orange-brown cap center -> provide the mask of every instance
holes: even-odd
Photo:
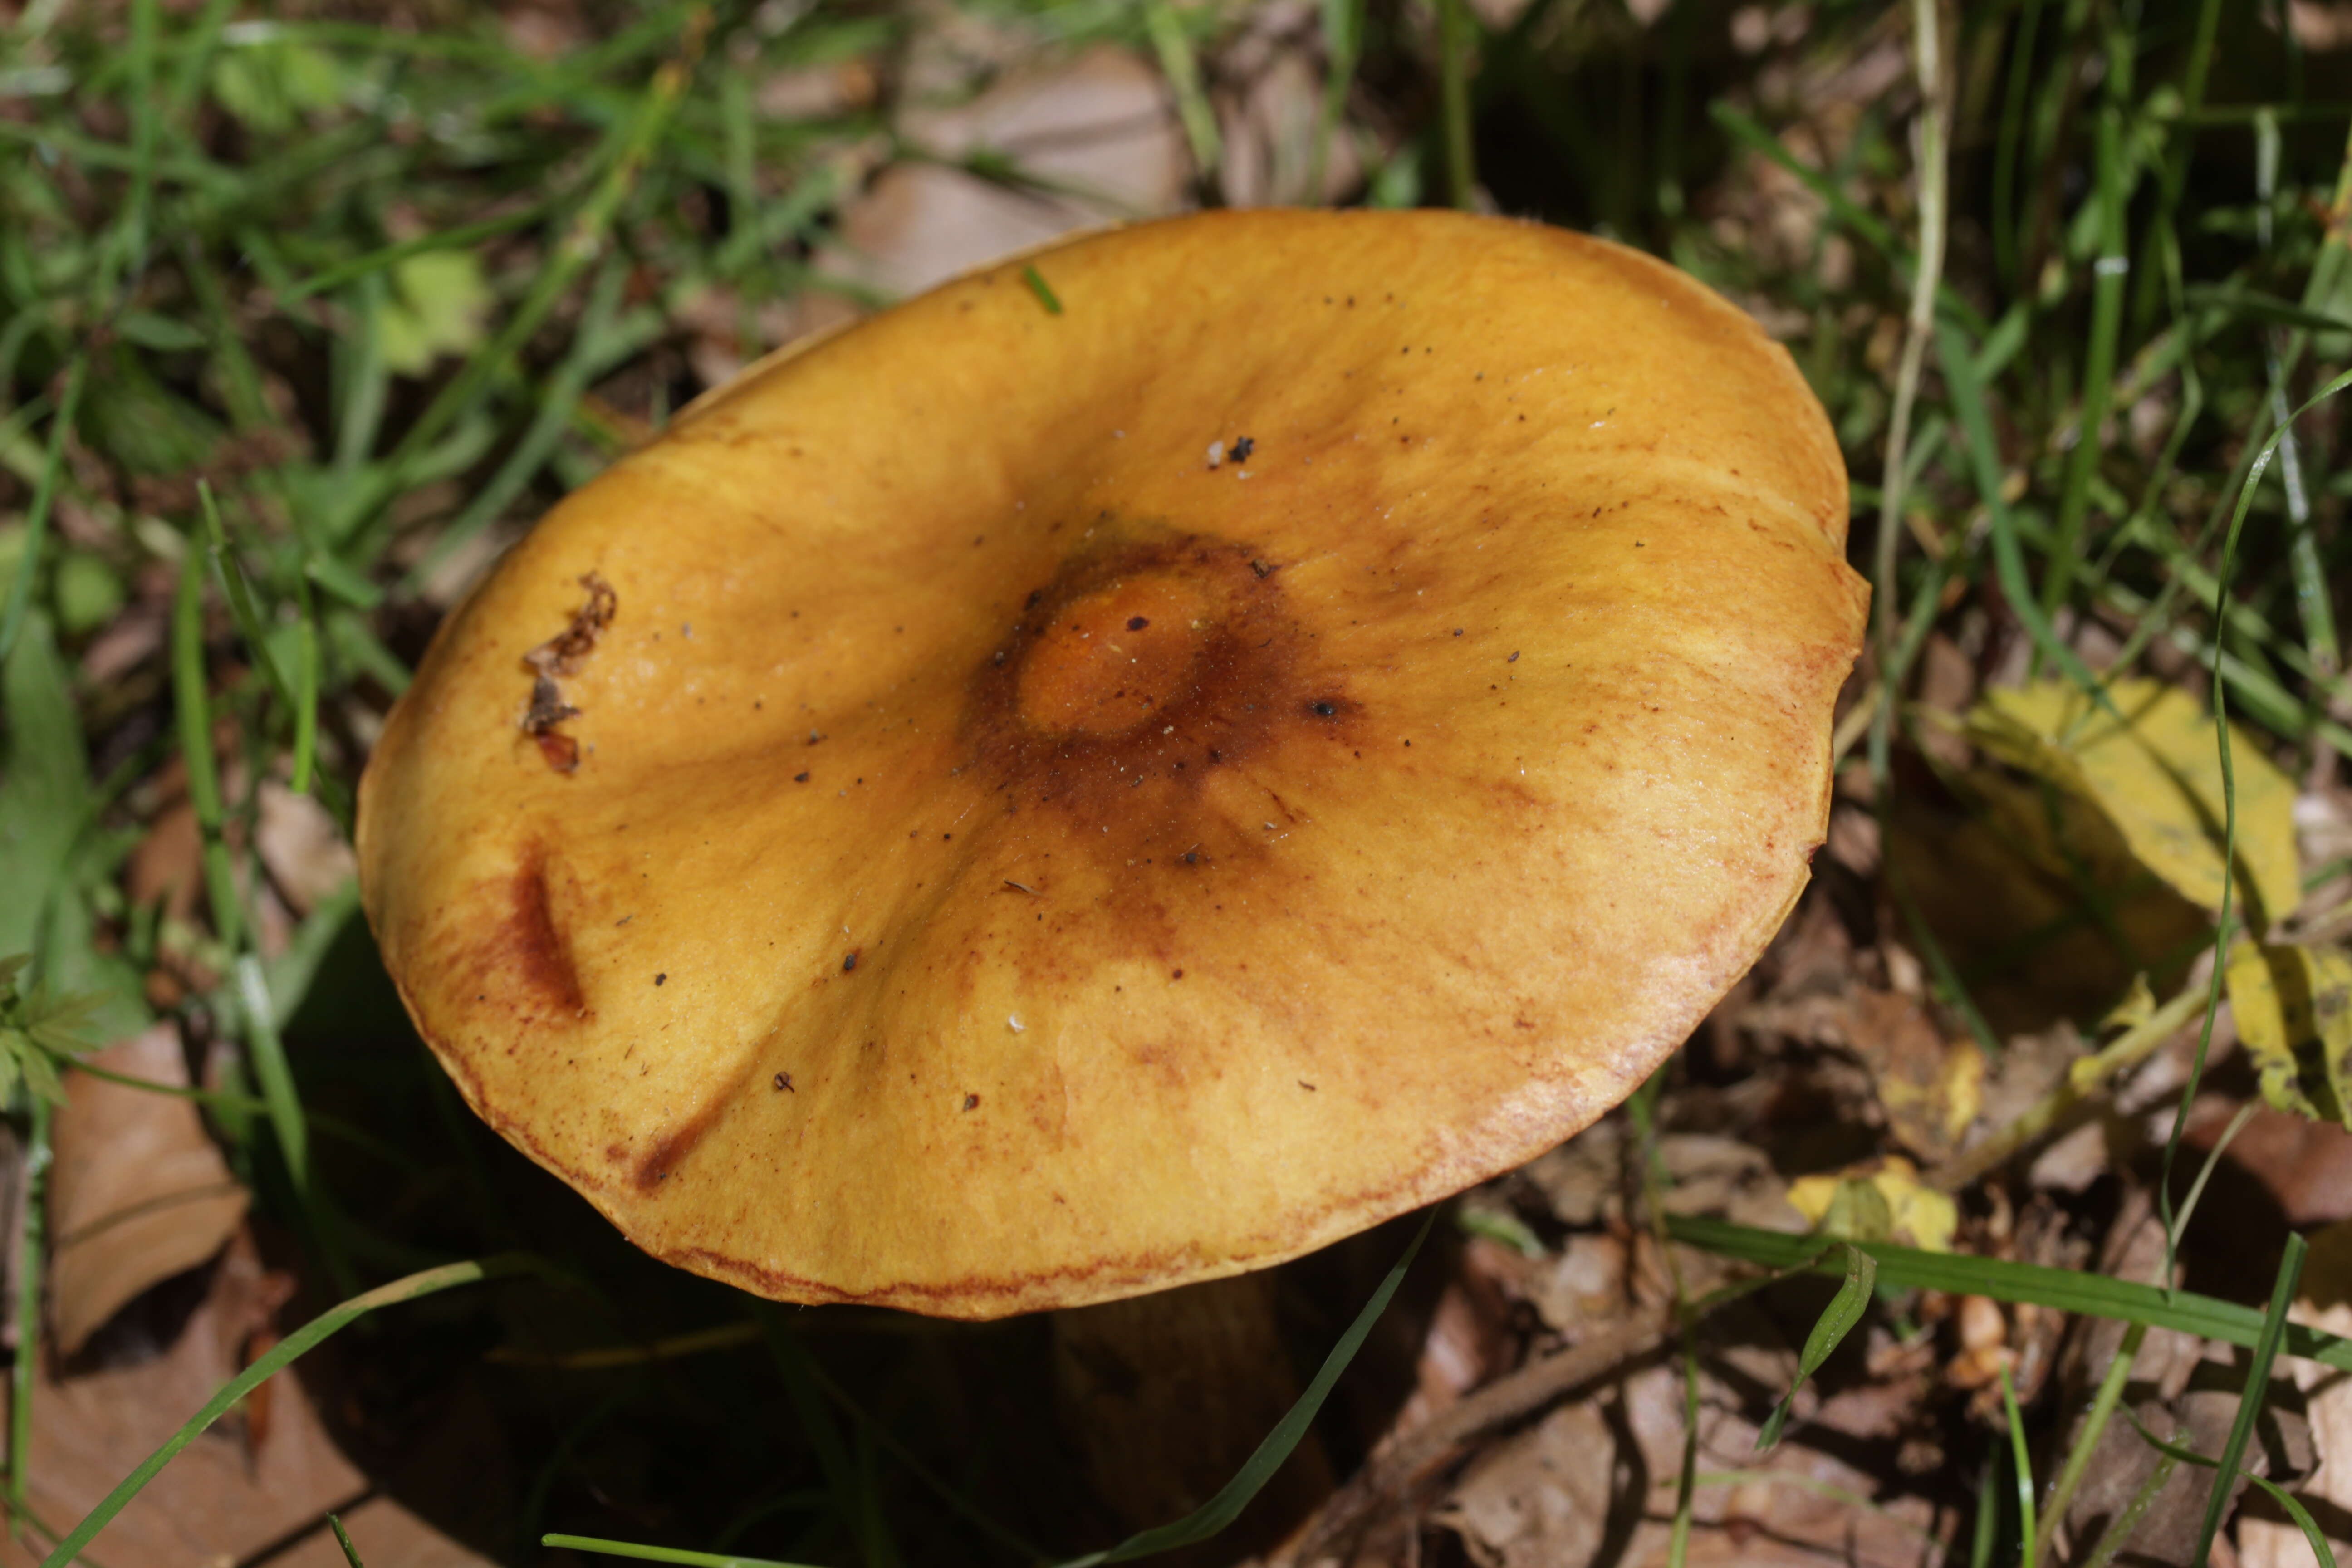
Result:
[[[1211,624],[1212,607],[1201,584],[1186,576],[1162,571],[1125,577],[1063,605],[1041,630],[1022,665],[1016,702],[1021,720],[1034,730],[1106,737],[1125,734],[1152,720],[1190,691]]]

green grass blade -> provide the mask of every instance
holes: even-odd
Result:
[[[360,279],[352,313],[359,322],[357,333],[337,343],[336,434],[331,467],[340,483],[349,485],[375,447],[382,427],[391,387],[391,374],[384,354],[383,323],[388,299],[386,279],[372,272]]]
[[[1320,30],[1327,68],[1310,152],[1305,200],[1311,204],[1323,201],[1330,147],[1342,119],[1360,60],[1364,23],[1364,0],[1319,0]]]
[[[638,1561],[686,1565],[689,1568],[810,1568],[811,1565],[646,1545],[604,1539],[550,1532],[541,1538],[541,1546],[574,1550]]]
[[[2336,1562],[2326,1535],[2308,1510],[2299,1500],[2263,1476],[2246,1472],[2245,1478],[2276,1501],[2303,1532],[2320,1568],[2336,1568]],[[2126,1413],[2142,1439],[2169,1459],[2202,1468],[2218,1468],[2220,1463],[2178,1443],[2170,1443],[2153,1436],[2135,1415]]]
[[[2310,494],[2299,446],[2291,427],[2280,449],[2282,487],[2288,511],[2288,557],[2294,595],[2312,661],[2331,675],[2340,668],[2340,650],[2319,537],[2314,527]],[[2259,239],[2267,254],[2274,240],[2272,209],[2275,198],[2281,142],[2278,117],[2266,110],[2255,117]],[[2285,424],[2288,413],[2287,359],[2277,342],[2265,342],[2263,358],[2273,419]],[[2305,304],[2325,303],[2342,250],[2331,230],[2311,268],[2305,293]]]
[[[2252,1308],[2187,1291],[2171,1291],[2092,1273],[1955,1254],[1941,1254],[1881,1242],[1856,1242],[1876,1260],[1881,1285],[1986,1296],[2005,1302],[2028,1302],[2063,1311],[2168,1328],[2251,1349],[2264,1331],[2265,1314]],[[1809,1269],[1828,1273],[1837,1266],[1822,1261],[1818,1237],[1770,1231],[1699,1216],[1669,1216],[1668,1232],[1677,1242],[1777,1270]],[[2352,1341],[2290,1323],[2284,1328],[2284,1353],[2352,1372]]]
[[[2119,722],[2123,721],[2095,676],[2058,637],[2028,575],[2014,517],[2002,495],[2000,458],[1983,388],[1976,376],[1974,361],[1961,331],[1947,321],[1938,324],[1938,356],[1974,479],[1991,522],[1991,535],[1996,571],[2009,605],[2042,658],[2046,658]]]
[[[205,552],[197,541],[187,541],[172,626],[171,651],[175,714],[190,801],[203,837],[202,860],[216,937],[232,952],[240,946],[243,933],[242,910],[224,832],[226,817],[213,738],[212,713],[205,658],[203,616]]]
[[[1874,651],[1885,693],[1874,716],[1870,761],[1881,797],[1892,787],[1887,771],[1885,738],[1901,679],[1894,671],[1900,598],[1896,569],[1910,471],[1907,458],[1911,422],[1927,346],[1934,330],[1935,299],[1943,264],[1947,198],[1944,112],[1937,53],[1939,33],[1933,0],[1916,0],[1913,9],[1914,64],[1924,99],[1917,138],[1918,266],[1915,272],[1885,446],[1884,485],[1873,561]]]
[[[350,1568],[365,1568],[362,1561],[348,1532],[338,1515],[331,1512],[327,1517],[331,1530]]]
[[[110,293],[121,270],[142,266],[149,246],[149,227],[156,171],[156,157],[163,106],[155,84],[159,0],[132,0],[130,10],[128,111],[131,120],[131,182],[114,230],[115,266],[105,268],[103,291]]]
[[[244,572],[229,549],[215,500],[208,480],[198,479],[197,487],[203,531],[203,549],[222,584],[236,629],[247,645],[252,659],[270,688],[290,710],[295,703],[295,692],[272,658],[267,633]]]
[[[1024,283],[1035,297],[1047,314],[1056,316],[1064,314],[1064,305],[1034,264],[1024,267],[1022,276]]]
[[[1919,262],[1885,221],[1857,204],[1838,181],[1800,160],[1782,142],[1753,116],[1728,101],[1719,100],[1709,105],[1710,119],[1733,140],[1792,175],[1815,196],[1840,225],[1872,246],[1884,256],[1907,287]],[[1946,282],[1936,290],[1939,313],[1966,326],[1970,332],[1983,332],[1988,326],[1979,311]]]
[[[624,257],[608,257],[592,285],[573,344],[544,383],[534,417],[510,453],[461,511],[444,527],[401,581],[403,593],[420,593],[428,578],[518,500],[550,461],[570,427],[582,399],[594,379],[650,342],[662,322],[649,316],[644,328],[622,331],[614,324],[630,270]]]
[[[2162,1452],[2156,1468],[2145,1479],[2123,1509],[2114,1517],[2084,1562],[2084,1568],[2110,1568],[2125,1545],[2142,1523],[2180,1462],[2172,1451]],[[2137,1423],[2127,1409],[2126,1415]]]
[[[1099,1564],[1130,1561],[1208,1540],[1230,1525],[1295,1449],[1331,1391],[1389,1304],[1430,1232],[1437,1211],[1433,1208],[1405,1251],[1335,1345],[1309,1385],[1231,1480],[1203,1505],[1181,1520],[1139,1533],[1109,1549],[1066,1561],[1056,1568],[1094,1568]],[[548,1534],[541,1542],[647,1561],[693,1565],[697,1568],[797,1568],[793,1565],[583,1537]],[[821,1405],[803,1412],[803,1425],[815,1432],[831,1431],[839,1463],[846,1467],[846,1452]],[[780,1364],[806,1353],[771,1319],[770,1342],[779,1347]],[[817,1389],[813,1374],[797,1379],[787,1374],[788,1389],[801,1384],[812,1396]]]
[[[41,1306],[47,1254],[46,1216],[47,1173],[52,1159],[50,1131],[52,1106],[43,1095],[29,1095],[30,1111],[26,1139],[26,1206],[16,1271],[16,1350],[10,1377],[6,1499],[10,1518],[23,1518],[27,1506],[34,1392],[37,1369],[44,1352],[40,1338]]]
[[[551,196],[498,216],[401,241],[328,268],[292,284],[275,297],[280,308],[382,271],[415,256],[445,250],[470,248],[482,240],[495,237],[541,221],[559,204],[561,197]]]
[[[2013,293],[2020,288],[2016,181],[2026,99],[2043,0],[2025,0],[2010,53],[2006,85],[1996,142],[1990,196],[1992,243],[1997,271]]]
[[[813,1358],[774,1309],[762,1309],[758,1314],[800,1430],[815,1451],[834,1513],[842,1528],[857,1543],[859,1558],[868,1565],[895,1560],[896,1554],[887,1538],[866,1529],[867,1511],[861,1504],[866,1484],[858,1474],[847,1442],[826,1407],[814,1376]]]
[[[1667,1568],[1685,1568],[1690,1539],[1695,1521],[1696,1495],[1702,1479],[1697,1470],[1700,1405],[1699,1370],[1695,1338],[1685,1331],[1682,1353],[1684,1390],[1683,1413],[1685,1429],[1676,1485],[1676,1498],[1667,1554]],[[1718,1484],[1714,1478],[1705,1478],[1709,1484]]]
[[[2190,1562],[2206,1563],[2225,1514],[2242,1458],[2267,1400],[2272,1368],[2280,1347],[2307,1251],[2307,1244],[2300,1234],[2289,1231],[2260,1338],[2250,1359],[2245,1385],[2231,1428],[2223,1447],[2200,1525],[2198,1543]]]
[[[2124,110],[2112,101],[2099,112],[2096,163],[2101,228],[2099,253],[2094,264],[2092,333],[2083,369],[2083,390],[2074,447],[2069,453],[2051,551],[2042,584],[2041,606],[2045,615],[2054,615],[2067,601],[2082,550],[2082,535],[2091,481],[2102,450],[2100,433],[2106,419],[2122,318],[2126,268],[2124,210],[2129,194],[2130,174],[2124,150]]]
[[[952,1510],[981,1531],[1022,1558],[1043,1562],[1046,1554],[982,1510],[971,1498],[937,1473],[891,1434],[887,1426],[859,1403],[812,1357],[806,1364],[810,1380],[858,1426],[862,1440],[887,1453]]]
[[[205,70],[214,58],[223,32],[237,0],[205,0],[205,6],[185,36],[173,42],[178,58],[164,100],[166,116],[175,127],[184,125],[194,110],[203,86]]]
[[[265,1381],[353,1321],[373,1311],[468,1284],[542,1268],[536,1260],[519,1255],[502,1256],[449,1265],[410,1275],[341,1302],[292,1332],[215,1392],[204,1406],[130,1474],[44,1559],[40,1568],[64,1568],[184,1447]]]
[[[1861,1320],[1872,1299],[1878,1275],[1878,1260],[1857,1246],[1843,1244],[1831,1252],[1843,1251],[1844,1280],[1811,1329],[1801,1352],[1796,1377],[1759,1433],[1755,1445],[1759,1452],[1767,1451],[1778,1444],[1798,1393]]]
[[[2064,1518],[2099,1441],[2115,1411],[2145,1339],[2146,1325],[2134,1323],[2126,1330],[2117,1353],[2109,1362],[2056,1481],[2050,1491],[2033,1547],[2034,1560],[2048,1556],[2057,1527]]]
[[[1465,0],[1437,0],[1440,59],[1441,128],[1449,199],[1456,209],[1471,211],[1476,198],[1468,78],[1471,35],[1475,25]]]
[[[298,1195],[307,1201],[310,1195],[308,1126],[278,1033],[260,960],[250,952],[237,956],[233,973],[238,1005],[244,1018],[248,1052],[268,1110],[268,1116]]]
[[[65,445],[78,416],[88,371],[88,357],[77,354],[70,363],[54,416],[34,494],[25,520],[25,539],[4,607],[0,607],[0,662],[5,662],[13,650],[27,613],[58,485],[63,472]]]
[[[587,265],[603,254],[612,226],[669,124],[688,84],[689,61],[698,53],[701,30],[691,22],[679,56],[658,68],[631,117],[614,126],[598,157],[607,167],[604,177],[576,212],[523,300],[489,344],[475,354],[428,405],[394,449],[376,485],[354,487],[354,499],[328,531],[339,548],[348,533],[400,489],[436,442],[478,405],[493,381],[538,331]]]
[[[293,696],[295,728],[289,785],[298,795],[310,793],[315,776],[321,677],[317,616],[306,574],[297,576],[296,689]],[[349,835],[348,810],[336,810],[338,801],[328,802]]]
[[[1977,1506],[1972,1527],[1969,1568],[1991,1568],[2000,1515],[2000,1494],[1997,1480],[2000,1467],[1997,1458],[1986,1464],[1977,1492]]]
[[[2022,1544],[2022,1568],[2037,1568],[2039,1539],[2031,1454],[2009,1367],[2004,1363],[1999,1372],[2020,1520],[2020,1538]]]
[[[2303,1533],[2319,1568],[2337,1568],[2336,1561],[2326,1535],[2304,1504],[2265,1477],[2247,1472],[2245,1478],[2273,1499],[2298,1527]]]
[[[2185,186],[2194,144],[2193,128],[2197,124],[2210,75],[2221,6],[2219,0],[2203,0],[2180,85],[2180,111],[2174,121],[2178,141],[2166,145],[2158,211],[2149,226],[2142,254],[2147,258],[2173,233],[2173,216]],[[2154,266],[2144,266],[2135,303],[2135,319],[2144,322],[2153,315],[2159,273]]]
[[[2221,1000],[2227,947],[2233,935],[2232,900],[2238,878],[2234,873],[2224,878],[2216,929],[2213,969],[2200,1037],[2162,1155],[2157,1192],[2160,1216],[2167,1231],[2165,1278],[2169,1282],[2178,1242],[2169,1194],[2170,1175],[2208,1058],[2214,1022]],[[2223,541],[2215,585],[2214,623],[2217,628],[2227,626],[2228,598],[2243,526],[2266,467],[2296,418],[2352,384],[2352,371],[2332,379],[2276,428],[2250,463]],[[2227,710],[2228,681],[2221,678],[2221,638],[2217,634],[2211,685],[2219,756],[2224,788],[2224,864],[2235,868],[2237,819],[2233,764]]]
[[[1223,153],[1214,111],[1206,96],[1195,52],[1184,30],[1183,22],[1168,0],[1149,0],[1143,12],[1146,30],[1178,106],[1180,117],[1194,163],[1197,181],[1204,193],[1213,183]]]

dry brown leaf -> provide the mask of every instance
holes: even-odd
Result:
[[[266,1426],[232,1414],[188,1446],[89,1545],[90,1556],[111,1568],[243,1562],[270,1544],[300,1535],[299,1544],[269,1563],[322,1568],[343,1562],[323,1521],[328,1510],[352,1509],[354,1537],[371,1568],[489,1568],[489,1560],[467,1552],[386,1500],[365,1503],[370,1482],[335,1449],[298,1382],[284,1373],[267,1384],[270,1415]],[[240,1352],[278,1290],[241,1235],[213,1276],[209,1291],[167,1351],[151,1358],[58,1379],[45,1357],[35,1388],[29,1491],[34,1514],[54,1528],[69,1528],[238,1370]],[[0,1568],[30,1568],[41,1556],[26,1538],[0,1541]]]
[[[61,1353],[70,1357],[117,1310],[152,1285],[195,1267],[218,1252],[241,1223],[248,1202],[189,1100],[71,1072],[66,1077],[67,1103],[57,1112],[48,1211],[55,1248],[51,1275],[53,1333]],[[92,1057],[94,1066],[179,1089],[190,1082],[176,1030],[167,1022]]]
[[[1559,1253],[1538,1263],[1530,1270],[1526,1288],[1528,1297],[1547,1326],[1563,1332],[1578,1332],[1593,1323],[1621,1316],[1627,1299],[1631,1258],[1625,1242],[1605,1231],[1573,1235],[1566,1238]]]
[[[304,916],[340,890],[356,876],[356,861],[348,842],[325,807],[310,795],[298,794],[271,779],[261,783],[255,845],[270,879],[294,913]]]
[[[132,904],[142,905],[163,899],[164,918],[184,921],[191,917],[201,884],[201,837],[194,808],[183,799],[158,814],[129,858],[126,878],[126,894]]]
[[[2340,0],[2288,0],[2287,11],[2293,34],[2301,47],[2315,53],[2329,52],[2352,47],[2352,5]]]
[[[1602,1544],[1614,1483],[1615,1438],[1597,1405],[1589,1401],[1559,1407],[1529,1430],[1490,1448],[1472,1464],[1433,1521],[1460,1536],[1473,1561],[1486,1568],[1560,1568],[1590,1562]]]
[[[1918,999],[1906,994],[1850,984],[1839,994],[1809,993],[1757,1003],[1743,1011],[1738,1021],[1744,1027],[1849,1050],[1864,1067],[1889,1127],[1902,1143],[1931,1165],[1949,1156],[1981,1109],[1985,1068],[1982,1053],[1971,1040],[1947,1038]]]
[[[1788,1202],[1785,1187],[1764,1152],[1737,1138],[1706,1133],[1669,1133],[1658,1139],[1656,1153],[1665,1187],[1664,1206],[1673,1214],[1720,1215],[1740,1224],[1796,1234],[1807,1229],[1805,1217]]]
[[[1699,1472],[1741,1475],[1738,1481],[1702,1486],[1696,1494],[1688,1563],[1779,1568],[1832,1561],[1868,1568],[1911,1568],[1927,1556],[1934,1506],[1924,1497],[1895,1497],[1868,1507],[1848,1500],[1876,1497],[1885,1482],[1804,1443],[1807,1429],[1836,1433],[1840,1450],[1855,1448],[1854,1436],[1883,1444],[1894,1432],[1902,1409],[1917,1405],[1916,1374],[1885,1391],[1850,1390],[1832,1400],[1800,1399],[1801,1421],[1780,1448],[1760,1460],[1753,1450],[1758,1429],[1741,1389],[1784,1387],[1794,1370],[1792,1354],[1744,1344],[1708,1354],[1702,1363]],[[1493,1448],[1471,1467],[1433,1519],[1461,1536],[1475,1561],[1501,1567],[1583,1568],[1602,1562],[1628,1568],[1656,1568],[1666,1561],[1675,1485],[1683,1456],[1683,1371],[1677,1360],[1647,1366],[1613,1388],[1556,1411],[1537,1427]],[[1649,1484],[1646,1496],[1622,1495],[1636,1477]]]
[[[1335,122],[1325,140],[1320,187],[1316,186],[1316,148],[1328,66],[1312,6],[1292,0],[1252,6],[1240,33],[1220,42],[1210,69],[1221,143],[1217,179],[1225,205],[1235,207],[1338,203],[1362,181],[1366,168],[1360,137],[1370,140],[1376,134],[1363,127]],[[1371,155],[1385,158],[1389,148],[1375,144]]]
[[[842,229],[849,252],[827,257],[828,267],[894,296],[916,293],[1002,256],[1080,227],[1175,210],[1182,199],[1190,163],[1160,74],[1126,50],[1105,46],[1045,69],[1013,74],[966,105],[908,110],[900,130],[914,144],[944,160],[988,154],[1053,190],[1013,188],[940,163],[899,163],[884,171],[844,213]]]
[[[1622,1122],[1606,1118],[1523,1166],[1519,1173],[1539,1192],[1554,1217],[1568,1226],[1587,1226],[1622,1216],[1623,1179]]]
[[[2257,1110],[2229,1144],[2226,1159],[2257,1179],[2279,1204],[2286,1223],[2298,1227],[2352,1219],[2352,1131],[2263,1107]],[[2187,1142],[2200,1152],[2210,1149],[2239,1108],[2231,1102],[2200,1099],[2186,1133]]]

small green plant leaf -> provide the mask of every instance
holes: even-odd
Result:
[[[115,321],[115,330],[124,340],[158,352],[183,352],[204,348],[207,341],[202,331],[182,320],[145,310],[133,310],[122,312]]]
[[[120,612],[126,599],[125,588],[112,568],[100,556],[81,552],[65,552],[58,557],[52,584],[52,595],[61,629],[70,637],[81,637],[104,626]]]
[[[343,94],[343,74],[333,57],[299,40],[273,38],[246,47],[225,50],[216,57],[210,79],[214,95],[223,108],[251,129],[269,134],[289,133],[305,116],[334,106]]]
[[[1856,1325],[1869,1304],[1879,1270],[1875,1258],[1857,1245],[1846,1244],[1831,1251],[1844,1254],[1844,1280],[1814,1325],[1801,1351],[1798,1373],[1789,1391],[1767,1420],[1757,1439],[1758,1451],[1766,1451],[1777,1445],[1790,1415],[1797,1394]]]
[[[438,356],[467,353],[484,340],[486,321],[495,299],[473,251],[438,250],[413,255],[392,268],[393,295],[381,300],[376,320],[383,364],[396,374],[415,375],[428,370]]]
[[[1872,1242],[1902,1241],[1930,1251],[1948,1252],[1957,1226],[1957,1209],[1950,1196],[1925,1184],[1911,1162],[1895,1155],[1847,1172],[1803,1176],[1790,1184],[1788,1201],[1812,1224],[1815,1233],[1832,1239]]]
[[[2228,992],[2240,1036],[2258,1067],[2263,1097],[2272,1107],[2319,1121],[2352,1126],[2352,1085],[2347,1084],[2347,1058],[2352,1058],[2352,956],[2335,948],[2240,942],[2231,951],[2226,971]]]

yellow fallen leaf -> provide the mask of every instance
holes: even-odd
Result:
[[[2239,942],[2231,951],[2225,976],[2239,1037],[2258,1066],[2263,1097],[2274,1108],[2352,1127],[2352,1115],[2347,1115],[2347,1058],[2352,1058],[2352,956],[2334,948]]]
[[[1916,1167],[1901,1156],[1890,1156],[1842,1172],[1801,1177],[1789,1184],[1788,1200],[1820,1234],[1853,1240],[1901,1242],[1934,1252],[1949,1252],[1957,1224],[1957,1209],[1952,1198],[1920,1183]]]
[[[1986,752],[2096,805],[2114,824],[2137,859],[2186,898],[2209,910],[2218,910],[2226,878],[2223,847],[2224,800],[2218,749],[2210,712],[2185,692],[2155,681],[2126,679],[2107,689],[2122,723],[2066,682],[2051,681],[1990,692],[1968,716],[1968,736]],[[2290,913],[2301,897],[2293,815],[2294,786],[2247,736],[2232,727],[2239,906],[2257,930]]]
[[[1956,1143],[1981,1112],[1986,1061],[1982,1051],[1972,1039],[1956,1039],[1948,1045],[1938,1081],[1945,1109],[1945,1132]]]
[[[386,367],[398,374],[421,375],[442,355],[466,353],[483,340],[496,296],[473,252],[450,250],[422,252],[397,264],[392,270],[393,289],[380,300],[375,313],[379,352]]]
[[[2210,942],[2210,917],[2139,862],[2105,812],[2070,791],[1987,762],[1955,779],[1957,802],[1940,807],[1918,792],[1896,792],[1885,853],[1953,966],[1968,978],[1973,997],[1997,1036],[2043,1032],[2059,1018],[2095,1017],[2111,1006],[2137,973],[2146,972],[2160,993],[2179,985],[2190,955]]]

